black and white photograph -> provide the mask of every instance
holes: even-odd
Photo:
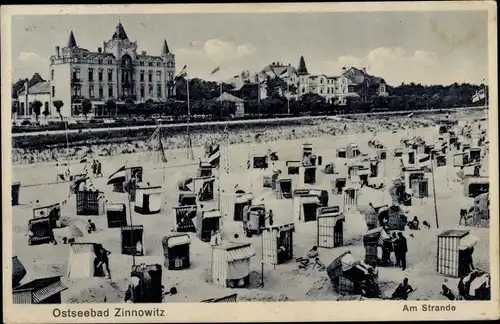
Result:
[[[389,319],[392,315],[369,302],[383,301],[405,316],[454,316],[474,306],[474,316],[498,316],[498,210],[498,165],[496,17],[494,2],[477,3],[417,6],[379,2],[372,11],[361,3],[339,4],[247,5],[213,5],[210,10],[202,6],[144,5],[69,6],[2,6],[2,143],[4,251],[4,307],[43,305],[52,307],[41,316],[48,321],[86,321],[68,310],[87,305],[112,312],[99,320],[141,315],[134,306],[166,307],[165,321],[184,303],[183,313],[174,314],[179,322],[190,319],[188,304],[227,303],[228,310],[243,302],[253,319],[267,320],[265,314],[250,305],[261,302],[271,311],[274,302],[293,310],[295,301],[323,305],[295,310],[304,319],[319,319],[324,308],[355,304],[348,318],[367,318],[363,308],[376,319]],[[10,314],[9,322],[36,320],[36,306],[28,312]],[[232,314],[234,319],[246,319],[245,314]]]

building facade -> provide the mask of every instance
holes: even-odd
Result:
[[[346,105],[348,97],[355,97],[359,98],[363,101],[368,101],[374,96],[384,96],[388,95],[385,81],[381,78],[369,75],[365,68],[359,69],[354,67],[348,68],[344,67],[340,76],[331,76],[323,74],[313,75],[309,73],[304,58],[301,57],[297,69],[290,64],[285,64],[278,62],[273,62],[257,73],[252,75],[249,71],[244,71],[227,82],[235,87],[235,92],[241,92],[246,88],[253,86],[258,88],[260,98],[263,99],[267,97],[267,90],[266,79],[277,77],[284,81],[286,85],[280,94],[289,98],[298,98],[306,94],[313,93],[325,98],[326,102],[341,105]]]
[[[149,55],[144,51],[138,52],[138,46],[136,41],[130,41],[120,21],[110,40],[104,41],[103,46],[93,52],[78,46],[73,32],[71,31],[67,46],[62,48],[55,46],[55,53],[50,59],[50,90],[53,101],[60,100],[65,104],[61,110],[63,116],[71,116],[78,115],[81,110],[82,100],[87,99],[91,101],[93,109],[92,113],[98,115],[104,111],[105,102],[111,99],[119,105],[130,99],[136,102],[143,102],[149,100],[160,102],[169,98],[173,93],[173,84],[175,69],[175,55],[171,53],[165,39],[159,56]]]
[[[27,81],[26,81],[23,89],[17,95],[17,109],[13,117],[15,119],[19,118],[20,119],[33,117],[34,113],[32,105],[34,101],[39,101],[43,104],[40,110],[40,114],[47,117],[52,116],[56,109],[52,105],[52,99],[50,91],[50,83],[46,81],[39,82],[29,87]],[[46,112],[44,115],[44,110]]]

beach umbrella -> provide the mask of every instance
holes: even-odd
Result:
[[[126,170],[125,166],[123,166],[120,168],[115,172],[109,176],[108,180],[107,185],[109,185],[117,183],[121,183],[125,182],[126,178]]]

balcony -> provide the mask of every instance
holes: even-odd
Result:
[[[80,78],[72,77],[71,79],[71,83],[82,83],[82,80]]]

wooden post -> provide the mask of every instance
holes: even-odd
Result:
[[[433,190],[434,206],[435,211],[436,227],[439,228],[438,212],[437,208],[436,193],[435,181],[434,172],[434,154],[435,153],[431,152],[431,170],[433,186]]]

